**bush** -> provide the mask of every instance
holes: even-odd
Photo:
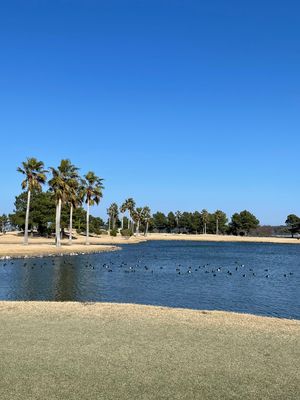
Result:
[[[122,236],[129,237],[133,235],[133,231],[130,229],[123,229],[122,231],[121,229],[121,234]]]
[[[111,230],[110,231],[110,236],[116,237],[118,232],[118,230],[117,229],[113,229]]]

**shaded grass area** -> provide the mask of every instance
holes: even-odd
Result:
[[[206,312],[134,305],[31,302],[0,302],[0,400],[47,399],[89,400],[100,399],[287,399],[300,399],[300,322],[219,312]]]

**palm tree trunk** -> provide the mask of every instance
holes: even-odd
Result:
[[[204,223],[204,234],[206,235],[207,230],[206,225],[208,224]]]
[[[216,234],[217,236],[219,232],[218,223],[218,218],[216,221]]]
[[[143,235],[147,236],[148,235],[148,231],[149,223],[147,219],[146,225],[145,234]]]
[[[69,243],[71,246],[72,242],[72,224],[73,220],[72,222],[73,218],[73,204],[70,204],[70,215],[69,230]]]
[[[110,235],[111,225],[111,219],[109,216],[108,223],[108,231]]]
[[[28,190],[27,203],[26,213],[25,222],[24,243],[24,245],[28,245],[28,232],[29,216],[30,202],[31,192],[32,191]]]
[[[61,238],[60,227],[61,209],[61,199],[59,199],[58,202],[56,210],[56,247],[60,247],[61,245]]]
[[[86,222],[86,245],[89,245],[89,219],[90,207],[89,200],[87,201],[87,205]]]
[[[124,228],[124,215],[122,216],[121,225],[121,230],[125,229]]]

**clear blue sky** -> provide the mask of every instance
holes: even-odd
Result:
[[[103,203],[93,213],[103,216],[108,205],[114,201],[120,203],[127,197],[134,197],[139,205],[148,204],[153,211],[221,209],[230,215],[234,212],[249,209],[265,224],[282,224],[288,212],[300,214],[299,166],[300,162],[300,3],[296,1],[188,1],[112,1],[53,1],[10,1],[0,2],[0,83],[1,181],[0,212],[12,212],[14,196],[20,193],[20,177],[15,168],[28,156],[34,156],[44,161],[47,166],[56,166],[61,158],[69,158],[85,172],[90,169],[106,179]]]

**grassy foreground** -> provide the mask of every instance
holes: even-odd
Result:
[[[300,321],[282,320],[230,313],[197,311],[134,305],[74,303],[22,302],[0,302],[0,400],[63,399],[71,400],[128,399],[204,399],[300,399],[300,378],[299,374],[300,352]]]

